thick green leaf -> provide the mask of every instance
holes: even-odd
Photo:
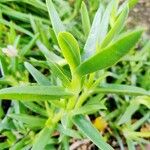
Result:
[[[59,16],[53,4],[52,0],[46,0],[46,3],[49,14],[53,28],[56,35],[57,37],[58,35],[58,33],[66,30],[65,29],[65,28],[59,17]]]
[[[124,85],[118,84],[103,84],[102,87],[96,89],[95,92],[104,93],[112,93],[121,94],[126,95],[124,94],[129,95],[136,95],[134,96],[141,95],[146,95],[150,96],[150,92],[145,90],[145,89],[133,86]]]
[[[84,2],[82,2],[81,9],[82,25],[83,29],[85,35],[87,36],[89,34],[90,28],[90,21],[88,13],[87,8]]]
[[[48,143],[49,145],[49,141],[52,133],[53,133],[54,129],[53,127],[45,127],[45,129],[44,127],[36,137],[34,141],[33,146],[31,150],[44,150],[44,148]]]
[[[64,89],[65,88],[54,86],[49,86],[51,87],[47,86],[17,86],[19,87],[14,87],[2,89],[0,91],[0,99],[7,99],[24,100],[37,101],[41,100],[39,101],[48,100],[52,100],[62,98],[66,98],[71,96],[72,94]]]
[[[61,32],[60,34],[59,32],[58,38],[58,42],[63,54],[71,68],[71,69],[75,69],[80,63],[80,51],[78,43],[74,37],[73,36],[73,35],[68,32]]]
[[[121,13],[111,29],[106,36],[104,40],[101,45],[101,48],[103,48],[107,46],[112,40],[115,36],[116,37],[117,34],[123,29],[126,19],[128,15],[128,7],[126,7]]]
[[[23,123],[27,124],[28,126],[36,128],[37,127],[43,127],[45,125],[46,119],[45,119],[38,117],[33,116],[25,114],[10,114],[9,117],[10,117],[17,120],[22,122]]]
[[[40,72],[34,67],[30,64],[30,63],[26,62],[24,64],[27,69],[31,74],[37,82],[38,83],[41,85],[45,85],[46,86],[51,85],[50,81]]]
[[[143,30],[139,29],[128,33],[124,35],[112,44],[109,46],[103,49],[98,53],[93,56],[81,64],[77,69],[77,73],[82,76],[87,74],[90,73],[103,69],[107,68],[115,64],[116,63],[125,55],[132,49],[140,38]]]
[[[100,44],[102,42],[106,35],[108,30],[110,19],[112,9],[114,5],[114,2],[116,1],[112,0],[108,3],[108,6],[106,8],[102,17],[101,24],[99,28],[100,28],[100,31],[98,40],[98,44]]]
[[[101,3],[99,7],[99,8],[96,13],[91,27],[90,32],[86,41],[84,48],[84,59],[89,57],[94,53],[96,49],[96,45],[98,41],[99,37],[99,33],[101,32],[101,28],[100,27],[101,23],[102,13],[104,8],[103,7]]]
[[[80,130],[99,148],[102,150],[113,150],[113,149],[110,145],[105,142],[99,131],[95,128],[94,127],[91,122],[86,119],[85,118],[85,117],[81,115],[77,115],[73,117],[73,121],[75,124],[79,129]]]

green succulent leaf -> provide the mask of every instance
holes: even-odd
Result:
[[[65,29],[65,28],[62,22],[61,23],[61,19],[60,19],[58,14],[56,10],[52,1],[53,0],[46,0],[46,3],[50,18],[54,31],[57,37],[58,35],[58,33],[66,30]]]
[[[76,126],[77,126],[80,131],[84,133],[84,135],[88,137],[96,146],[102,150],[113,150],[113,149],[110,145],[106,143],[101,135],[97,129],[93,126],[91,122],[86,119],[83,115],[77,115],[73,117],[73,121]]]
[[[106,35],[107,34],[110,21],[111,14],[113,6],[114,6],[114,2],[116,1],[112,0],[111,0],[106,8],[102,17],[100,27],[100,31],[98,41],[99,42],[95,44],[100,44],[102,42]]]
[[[91,27],[90,22],[89,16],[86,5],[83,1],[81,7],[81,12],[82,22],[83,30],[86,36],[88,36],[90,29],[90,25]]]
[[[80,63],[80,51],[78,43],[74,37],[73,36],[73,35],[68,32],[61,32],[60,34],[59,32],[58,38],[58,42],[62,52],[64,56],[71,68],[72,69],[74,70]]]
[[[10,99],[30,101],[39,101],[52,100],[62,98],[67,98],[71,96],[72,94],[63,88],[62,87],[52,86],[21,86],[17,87],[14,87],[2,89],[0,91],[0,99]]]
[[[132,49],[140,38],[143,31],[142,29],[138,29],[134,31],[133,31],[123,35],[123,36],[116,41],[114,42],[109,46],[103,49],[101,49],[101,51],[90,58],[84,62],[80,64],[76,71],[79,75],[83,76],[90,73],[103,69],[110,67],[116,63]]]
[[[126,19],[128,15],[129,9],[130,8],[126,7],[124,9],[119,16],[110,30],[107,34],[104,40],[101,45],[101,48],[103,48],[107,46],[113,39],[114,38],[118,35],[119,32],[123,29]]]
[[[85,59],[90,57],[95,51],[97,42],[98,42],[98,38],[101,31],[101,27],[100,29],[102,15],[104,8],[102,4],[100,4],[99,8],[96,13],[93,21],[92,24],[89,34],[84,47],[84,53],[83,58]]]

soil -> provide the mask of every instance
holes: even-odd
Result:
[[[133,9],[130,13],[129,16],[128,24],[133,27],[134,26],[140,26],[145,28],[147,33],[148,33],[149,37],[150,35],[150,0],[139,0],[138,4]]]

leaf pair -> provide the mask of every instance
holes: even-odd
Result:
[[[77,69],[77,73],[81,76],[83,76],[90,73],[103,69],[110,67],[116,63],[125,55],[132,49],[140,38],[143,30],[141,29],[137,29],[137,30],[129,32],[129,33],[124,34],[117,40],[107,47],[103,49],[99,50],[101,51],[99,52],[81,64]]]

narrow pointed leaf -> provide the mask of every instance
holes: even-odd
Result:
[[[37,41],[37,43],[36,43],[40,50],[47,59],[48,60],[54,61],[55,62],[61,65],[64,65],[66,63],[63,58],[62,58],[49,50],[47,48],[41,41]]]
[[[102,87],[96,89],[95,91],[101,93],[112,93],[121,94],[125,95],[123,94],[132,95],[136,95],[134,96],[142,95],[146,95],[150,96],[150,91],[146,91],[145,89],[138,87],[125,85],[117,84],[103,84]]]
[[[58,131],[63,134],[74,138],[81,139],[82,138],[80,134],[75,130],[67,128],[65,128],[61,125],[58,125]]]
[[[58,42],[63,54],[71,68],[71,69],[75,69],[80,63],[80,51],[78,43],[74,37],[73,36],[73,35],[68,32],[61,32],[60,34],[59,32],[58,41]]]
[[[13,23],[14,24],[13,27],[18,31],[30,36],[33,37],[33,34],[29,31],[25,29],[20,26],[17,25]],[[0,23],[1,23],[9,27],[11,27],[11,22],[9,22],[1,18],[0,19]]]
[[[57,37],[58,35],[58,33],[66,30],[65,29],[65,28],[59,17],[59,16],[56,10],[52,1],[53,0],[46,0],[46,3],[49,14],[53,28],[56,35]]]
[[[25,66],[27,69],[31,74],[37,82],[38,83],[41,85],[47,85],[45,86],[51,85],[50,81],[40,72],[34,67],[29,63],[27,62],[23,63],[25,64]]]
[[[100,4],[99,8],[96,13],[91,27],[90,32],[88,36],[87,40],[84,47],[84,54],[83,58],[85,59],[92,55],[95,51],[97,42],[98,42],[99,36],[100,31],[101,33],[101,29],[100,27],[102,15],[103,10],[103,6]]]
[[[142,127],[142,124],[150,118],[150,112],[148,112],[148,113],[144,115],[141,119],[137,120],[136,122],[131,125],[133,130],[137,130],[141,125]]]
[[[48,63],[51,69],[51,70],[54,74],[54,75],[60,79],[64,85],[65,86],[67,87],[70,86],[70,82],[69,78],[65,75],[61,67],[62,66],[60,66],[57,64],[49,60],[48,59]]]
[[[73,114],[75,115],[84,114],[93,114],[102,109],[106,109],[107,108],[103,105],[105,104],[98,103],[100,104],[96,103],[98,104],[88,104],[77,109],[76,108],[74,112],[73,110]]]
[[[128,15],[128,10],[129,12],[128,7],[126,7],[121,13],[111,29],[106,36],[103,42],[102,41],[101,48],[102,48],[106,47],[112,40],[115,36],[116,38],[116,34],[117,36],[119,32],[123,29],[126,19]]]
[[[110,145],[106,143],[98,130],[93,126],[91,122],[86,119],[83,115],[77,115],[73,117],[73,121],[75,124],[79,129],[81,131],[97,146],[102,150],[113,150],[113,149]]]
[[[82,24],[83,30],[86,36],[88,36],[90,29],[90,21],[88,13],[87,8],[84,2],[82,2],[81,8],[81,12]]]
[[[34,141],[33,146],[31,150],[44,150],[44,148],[48,143],[49,145],[49,141],[52,134],[54,130],[54,128],[52,127],[45,127],[45,129],[44,127],[36,137]]]
[[[150,96],[149,98],[150,94],[150,91],[149,94],[149,96],[140,96],[136,97],[135,99],[130,102],[129,106],[128,106],[118,122],[118,125],[120,125],[129,121],[130,120],[131,120],[132,115],[138,110],[141,104],[142,104],[149,108],[150,110]]]
[[[124,56],[133,48],[140,38],[143,30],[139,29],[128,33],[124,35],[118,40],[109,46],[103,49],[98,53],[93,56],[81,64],[77,69],[77,73],[82,76],[87,74],[90,73],[103,69],[110,67],[116,63]]]
[[[24,123],[29,126],[32,127],[43,127],[45,125],[46,119],[45,119],[38,117],[33,116],[24,114],[10,114],[9,117],[10,117],[17,120],[22,122],[23,123]]]
[[[45,109],[39,105],[33,102],[23,102],[24,105],[29,109],[36,113],[40,114],[42,116],[47,116],[47,113]]]
[[[130,120],[131,120],[132,115],[139,109],[139,104],[137,104],[133,102],[134,103],[131,102],[129,106],[128,106],[123,114],[118,122],[118,125],[120,125],[124,123],[126,123]]]
[[[64,89],[65,88],[54,86],[20,86],[18,87],[14,87],[2,89],[0,91],[0,99],[9,99],[22,100],[39,101],[48,100],[52,100],[62,98],[66,98],[71,96],[72,94]]]
[[[98,45],[99,44],[102,42],[106,35],[108,30],[110,19],[112,9],[114,5],[114,2],[116,1],[112,0],[111,0],[106,9],[104,12],[103,16],[102,17],[101,23],[99,29],[100,27],[101,32],[100,30],[98,41]]]

